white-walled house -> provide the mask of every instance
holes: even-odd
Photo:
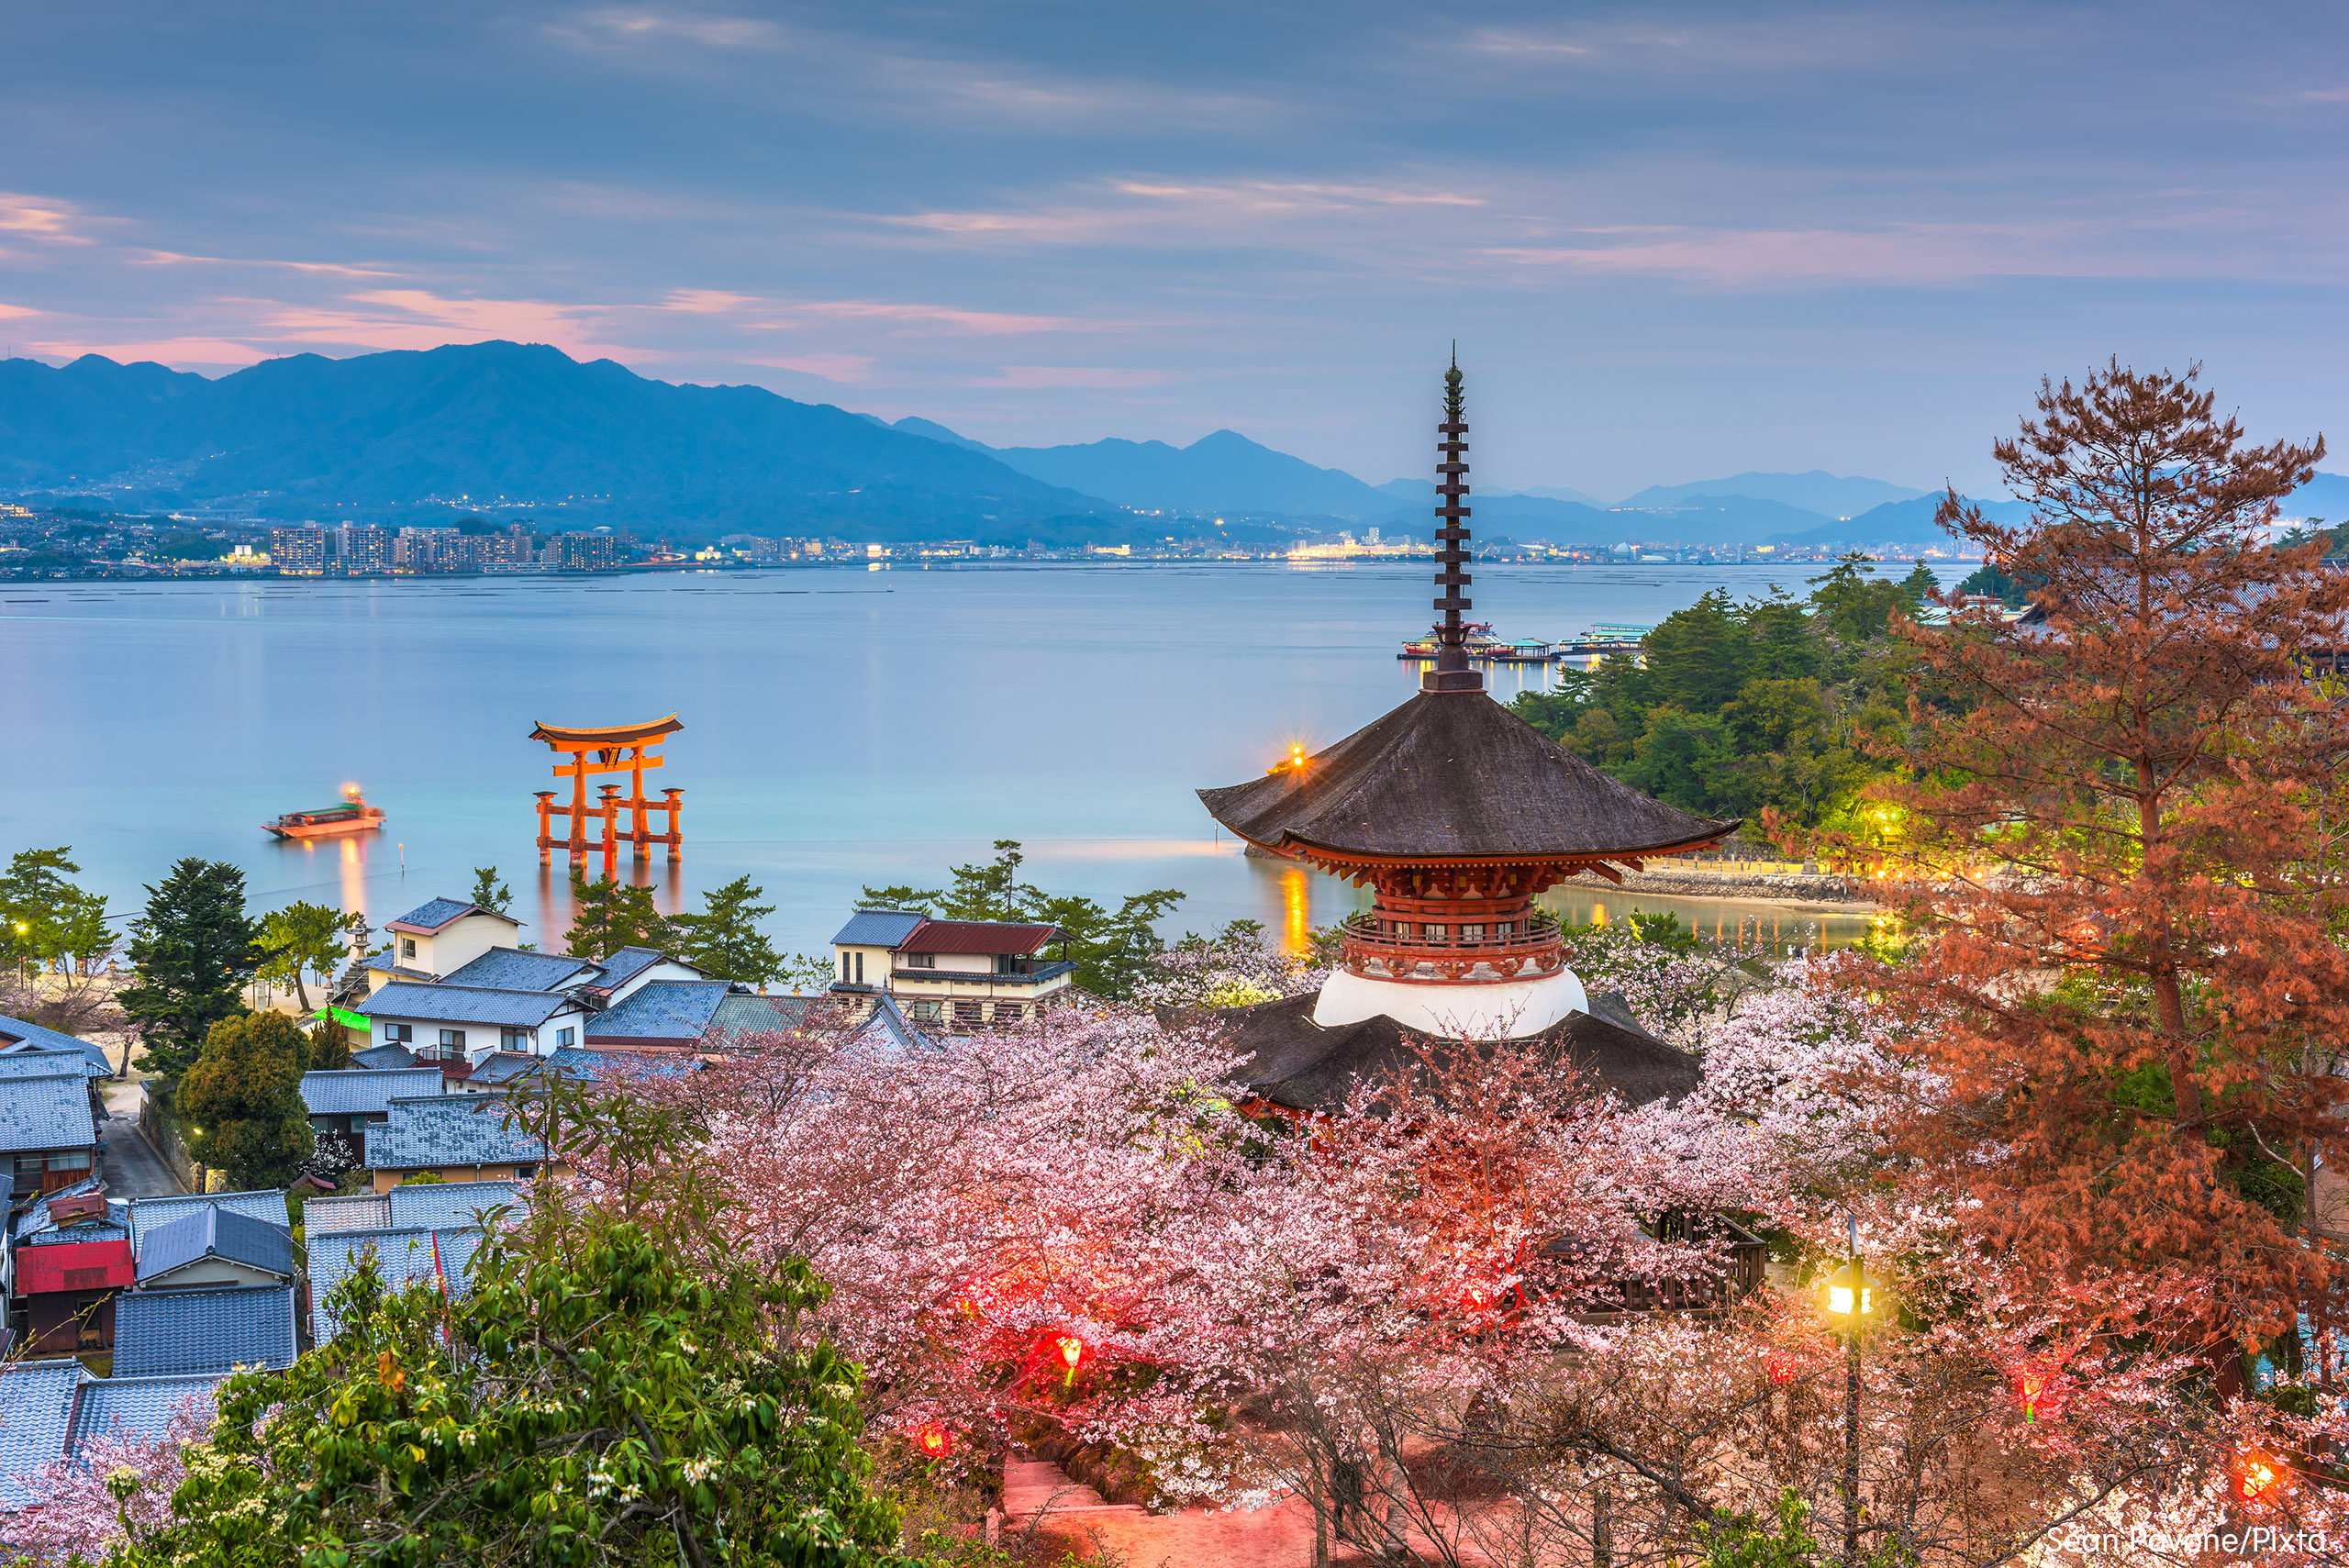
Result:
[[[1065,957],[1067,934],[1052,925],[937,920],[915,912],[874,910],[856,913],[834,938],[836,977],[829,989],[840,995],[892,996],[916,1027],[954,1029],[1006,1028],[1030,1019],[1072,984],[1075,964]]]
[[[451,899],[436,898],[384,924],[389,945],[365,961],[371,990],[395,980],[435,981],[448,976],[503,943],[509,943],[523,922],[479,906]]]

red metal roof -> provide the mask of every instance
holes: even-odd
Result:
[[[60,1243],[22,1247],[17,1253],[17,1290],[20,1295],[124,1287],[132,1284],[136,1271],[130,1244],[128,1239],[74,1243]]]
[[[1031,955],[1064,935],[1058,928],[1049,925],[925,920],[896,947],[900,952]]]

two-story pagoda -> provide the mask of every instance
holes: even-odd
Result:
[[[1318,994],[1247,1009],[1236,1018],[1235,1046],[1252,1054],[1248,1075],[1268,1100],[1303,1109],[1329,1108],[1348,1078],[1400,1059],[1402,1033],[1457,1041],[1552,1037],[1593,1077],[1636,1101],[1672,1092],[1694,1080],[1694,1062],[1648,1035],[1620,1008],[1596,1018],[1582,983],[1565,964],[1555,921],[1532,905],[1539,893],[1584,872],[1615,882],[1648,856],[1707,848],[1736,830],[1738,821],[1701,818],[1657,801],[1591,767],[1529,726],[1490,697],[1465,649],[1470,528],[1463,381],[1456,361],[1448,373],[1438,469],[1438,655],[1417,696],[1320,753],[1277,766],[1262,779],[1198,793],[1212,815],[1239,838],[1276,857],[1305,862],[1372,889],[1373,907],[1347,920],[1341,968]]]

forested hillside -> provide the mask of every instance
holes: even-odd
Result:
[[[1806,584],[1813,591],[1802,600],[1781,592],[1741,603],[1716,590],[1667,618],[1647,638],[1645,663],[1612,660],[1593,673],[1563,673],[1557,692],[1519,695],[1512,710],[1589,762],[1673,805],[1708,815],[1754,817],[1772,806],[1803,828],[1836,825],[1852,808],[1857,791],[1884,768],[1865,754],[1865,737],[1896,729],[1905,721],[1909,660],[1887,629],[1895,611],[1914,615],[1935,582],[1922,563],[1898,582],[1877,576],[1872,564],[1854,555]]]

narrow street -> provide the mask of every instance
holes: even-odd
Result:
[[[106,1145],[102,1173],[109,1197],[141,1197],[176,1195],[185,1190],[139,1130],[137,1119],[141,1093],[136,1081],[108,1081],[103,1088],[108,1114],[97,1128]]]

